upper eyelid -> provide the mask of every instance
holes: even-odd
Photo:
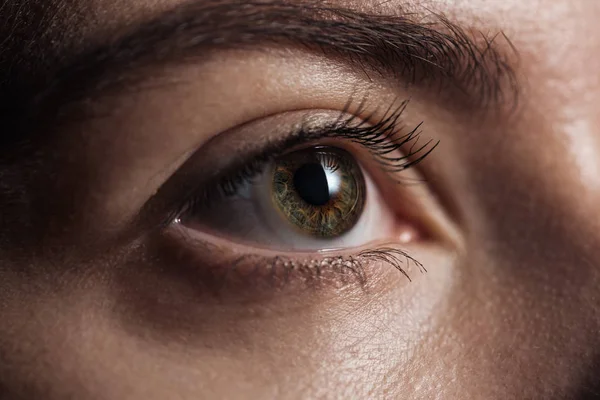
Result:
[[[265,147],[230,166],[210,181],[200,183],[189,191],[162,223],[166,225],[180,217],[193,201],[208,201],[209,188],[211,194],[216,191],[226,192],[235,190],[235,184],[247,179],[261,172],[264,167],[269,161],[296,146],[314,143],[319,140],[332,139],[346,140],[356,142],[370,152],[379,163],[381,168],[390,175],[396,174],[417,164],[430,154],[437,146],[439,142],[434,143],[430,140],[413,151],[414,146],[410,147],[408,151],[400,157],[389,156],[409,143],[418,143],[420,124],[415,128],[406,132],[401,129],[399,121],[402,114],[408,104],[408,99],[396,107],[390,107],[379,119],[369,122],[375,113],[362,120],[357,116],[365,106],[366,98],[360,104],[355,114],[347,114],[352,100],[350,100],[338,118],[323,126],[310,127],[305,123],[300,124],[299,128],[281,141],[269,144]],[[400,182],[399,178],[393,181]]]

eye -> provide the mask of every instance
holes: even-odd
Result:
[[[236,241],[260,247],[278,250],[324,250],[359,246],[389,233],[393,222],[393,216],[387,209],[373,182],[363,170],[354,156],[348,151],[335,147],[316,146],[286,153],[269,162],[259,174],[243,181],[228,182],[216,201],[194,203],[181,219],[181,223],[197,231],[210,233]]]
[[[190,198],[175,221],[196,235],[211,236],[249,247],[287,252],[309,252],[358,248],[393,237],[395,243],[406,241],[417,236],[417,230],[407,219],[408,215],[393,209],[389,204],[399,201],[398,192],[403,190],[397,174],[429,154],[431,142],[417,147],[418,135],[415,130],[407,133],[396,131],[397,114],[391,114],[377,124],[370,125],[353,117],[346,120],[336,119],[332,122],[310,127],[304,126],[274,152],[270,151],[219,178],[215,184],[205,185]],[[398,189],[386,192],[396,195],[396,199],[386,199],[379,187],[383,185]],[[406,146],[406,154],[401,153]]]
[[[266,176],[273,202],[281,213],[283,218],[303,233],[313,236],[325,238],[333,238],[343,235],[353,228],[363,212],[365,204],[365,178],[360,168],[351,155],[340,149],[324,147],[317,147],[312,149],[297,151],[278,158]]]

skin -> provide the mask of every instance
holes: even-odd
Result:
[[[146,73],[171,83],[101,99],[100,104],[112,113],[61,128],[44,145],[43,170],[29,187],[33,206],[16,205],[18,213],[29,214],[46,239],[19,250],[6,239],[0,245],[0,397],[10,399],[369,398],[433,399],[591,398],[600,356],[600,116],[600,44],[600,3],[586,0],[488,1],[481,0],[445,1],[408,5],[416,9],[425,6],[482,32],[504,32],[519,54],[514,61],[522,91],[516,112],[483,120],[440,103],[426,91],[397,88],[382,77],[372,81],[331,61],[299,49],[237,50],[221,52],[202,65],[189,63]],[[194,151],[203,169],[218,169],[230,152],[298,120],[292,115],[269,117],[296,110],[340,110],[355,93],[370,94],[374,108],[384,108],[396,99],[413,98],[402,122],[411,127],[425,120],[424,135],[441,143],[417,172],[428,180],[417,188],[383,186],[375,205],[402,216],[409,207],[418,224],[406,221],[385,233],[398,244],[410,233],[402,248],[427,268],[427,274],[411,268],[412,283],[388,265],[369,263],[367,286],[329,281],[315,287],[299,284],[254,292],[245,280],[226,287],[218,300],[197,289],[204,276],[192,267],[178,266],[181,252],[229,263],[232,257],[182,242],[175,232],[144,236],[128,222]],[[49,37],[64,35],[66,41],[81,43],[179,4],[179,0],[140,0],[133,2],[89,0],[75,2],[57,1],[41,12],[55,15]],[[389,15],[400,3],[367,0],[345,5]],[[32,232],[4,223],[2,237],[11,239]],[[132,250],[124,244],[131,233],[142,250]],[[31,168],[22,160],[10,167],[19,173]],[[414,201],[398,202],[398,192]],[[234,243],[220,244],[243,252]]]

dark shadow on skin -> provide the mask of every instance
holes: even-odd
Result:
[[[579,400],[600,400],[600,355],[597,355],[594,361],[586,379],[576,395],[572,399]]]

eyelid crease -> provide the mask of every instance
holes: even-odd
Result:
[[[314,141],[326,139],[344,139],[362,146],[370,152],[383,171],[391,175],[415,166],[428,156],[440,143],[430,140],[421,145],[417,144],[421,134],[420,128],[422,123],[407,133],[404,133],[399,121],[410,101],[405,99],[398,107],[390,106],[377,122],[370,123],[378,111],[367,115],[364,119],[357,117],[364,110],[367,99],[363,98],[355,113],[347,115],[352,103],[352,99],[348,102],[339,116],[333,123],[324,126],[314,127],[307,126],[306,118],[300,125],[298,129],[281,141],[269,144],[257,153],[248,156],[228,168],[209,183],[204,183],[189,191],[178,205],[173,207],[173,211],[163,223],[163,227],[199,207],[207,207],[223,198],[234,195],[238,187],[261,173],[269,162],[297,146],[309,144]],[[411,144],[405,155],[397,158],[388,155],[401,149]],[[399,177],[392,177],[396,183],[404,183]]]

